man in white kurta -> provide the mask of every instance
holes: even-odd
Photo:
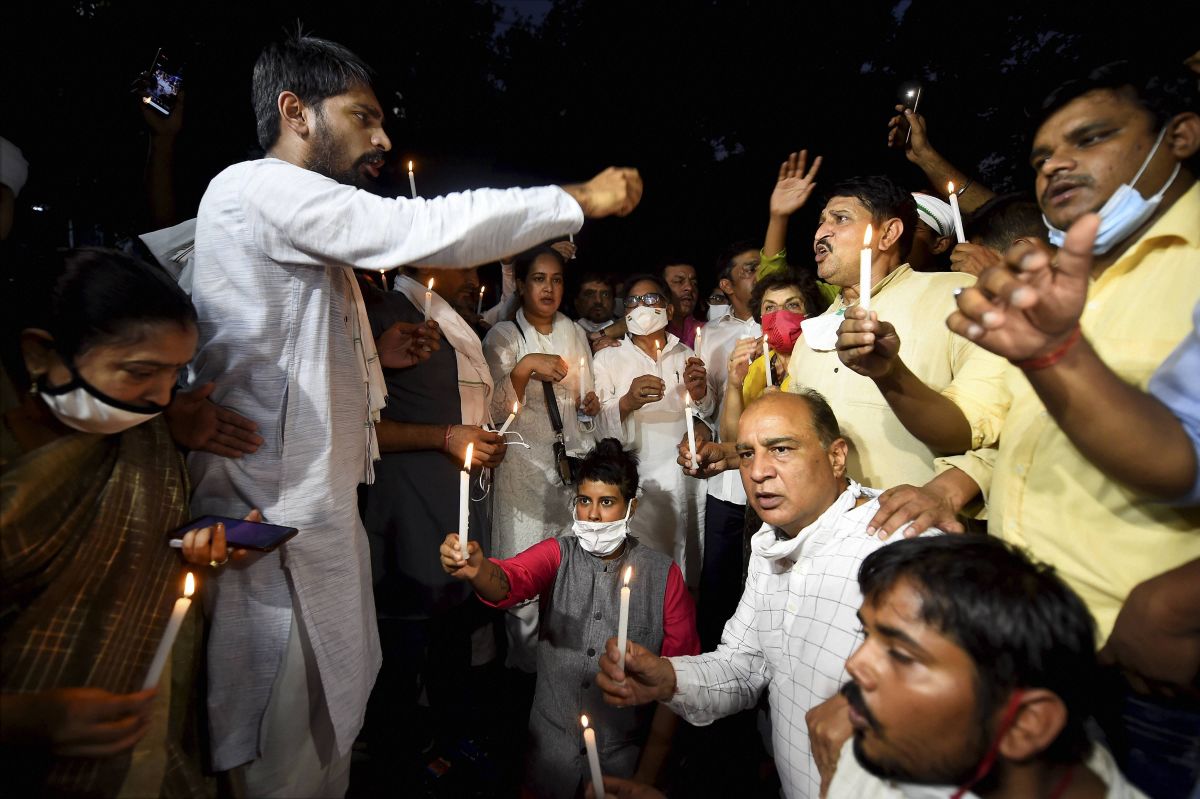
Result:
[[[356,507],[356,486],[371,475],[373,398],[363,368],[379,370],[358,337],[369,336],[351,267],[377,270],[405,264],[474,265],[579,229],[585,213],[627,213],[633,205],[615,205],[605,189],[587,196],[574,187],[472,191],[429,200],[384,199],[318,173],[317,145],[339,147],[363,173],[375,174],[390,143],[382,129],[382,112],[369,86],[357,82],[313,107],[285,88],[278,96],[279,136],[266,158],[230,166],[211,181],[198,212],[192,297],[198,311],[201,342],[192,373],[200,383],[221,379],[212,399],[256,421],[265,441],[257,453],[235,460],[193,452],[188,461],[195,482],[194,511],[235,517],[258,507],[267,522],[297,527],[301,532],[282,547],[219,570],[210,578],[209,707],[214,769],[223,770],[247,763],[262,767],[247,791],[259,795],[337,795],[345,791],[349,756],[380,661],[367,541]],[[318,739],[315,752],[290,752],[275,743],[299,727]],[[328,58],[330,47],[354,57],[331,43],[323,43],[318,58]],[[303,39],[282,46],[300,50],[315,40]],[[624,173],[641,193],[636,173]],[[331,760],[341,773],[329,776]]]
[[[638,646],[627,658],[624,676],[617,670],[615,642],[610,640],[597,683],[606,692],[606,700],[621,706],[661,700],[687,721],[700,726],[755,706],[763,690],[769,686],[773,750],[784,794],[790,799],[819,797],[820,778],[811,749],[805,713],[836,693],[846,679],[845,662],[860,643],[858,568],[864,557],[887,543],[865,532],[878,506],[878,492],[846,478],[847,442],[837,434],[837,421],[820,395],[772,393],[753,402],[741,416],[737,446],[742,465],[741,474],[750,503],[765,523],[751,540],[752,552],[745,590],[716,650],[697,656],[658,658]]]

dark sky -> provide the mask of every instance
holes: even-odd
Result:
[[[25,238],[60,244],[70,217],[76,230],[111,237],[145,227],[140,178],[148,138],[129,84],[163,45],[187,62],[188,101],[178,150],[182,211],[191,216],[208,180],[225,166],[254,154],[249,92],[250,67],[263,44],[301,19],[310,32],[342,42],[365,57],[380,73],[376,92],[389,113],[394,165],[416,159],[423,196],[461,189],[581,180],[612,163],[637,166],[646,177],[646,201],[630,219],[589,223],[580,236],[580,265],[630,272],[682,257],[709,271],[718,251],[735,239],[761,240],[773,178],[788,150],[806,147],[827,156],[820,184],[851,174],[885,172],[919,189],[922,175],[884,145],[885,126],[901,82],[919,78],[925,85],[922,103],[935,145],[963,168],[1000,189],[1027,188],[1028,112],[1049,88],[1084,68],[1120,57],[1184,59],[1197,45],[1195,3],[1111,4],[1018,0],[997,4],[927,0],[847,4],[602,0],[423,0],[370,4],[227,0],[114,0],[51,2],[8,2],[0,38],[2,135],[19,144],[33,165],[21,208],[40,203],[51,210],[20,221]],[[811,207],[792,221],[793,248],[808,249],[812,228]],[[402,171],[383,189],[407,193]]]

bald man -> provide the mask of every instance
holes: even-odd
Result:
[[[740,418],[736,448],[747,500],[765,524],[752,538],[752,554],[744,594],[715,651],[697,656],[661,658],[631,641],[622,671],[615,639],[610,639],[597,681],[609,703],[622,707],[661,700],[692,724],[701,725],[755,706],[763,689],[769,685],[774,754],[786,797],[818,797],[821,783],[804,715],[818,704],[834,696],[846,679],[845,662],[860,643],[858,571],[862,559],[886,543],[867,533],[867,526],[878,505],[878,490],[863,487],[846,476],[847,445],[831,408],[818,392],[807,390],[797,393],[769,392],[748,406]]]

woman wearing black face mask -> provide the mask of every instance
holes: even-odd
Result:
[[[181,724],[168,731],[167,718],[188,710],[187,697],[169,697],[170,677],[153,689],[141,690],[184,578],[179,556],[168,545],[168,534],[187,521],[188,484],[183,461],[160,415],[171,400],[178,373],[193,356],[197,340],[196,315],[189,299],[162,270],[117,252],[84,249],[70,253],[52,271],[26,274],[43,285],[6,291],[7,332],[0,458],[3,467],[0,515],[0,748],[8,777],[18,782],[12,795],[115,795],[121,791],[163,795],[168,785],[204,788],[198,771],[178,746]],[[205,530],[184,540],[183,557],[191,563],[210,565],[227,559],[223,530]],[[198,660],[198,612],[192,612],[174,649],[169,669],[192,671]]]

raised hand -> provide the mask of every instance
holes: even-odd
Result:
[[[687,359],[683,376],[685,384],[693,402],[700,402],[707,395],[707,372],[703,361],[699,358],[694,356]]]
[[[807,172],[807,151],[803,150],[798,153],[792,153],[781,166],[777,182],[770,198],[770,214],[777,216],[790,216],[805,205],[816,185],[814,180],[822,162],[822,156],[816,157]]]
[[[740,388],[743,384],[748,372],[750,363],[757,354],[761,352],[762,342],[761,337],[753,339],[747,338],[738,340],[729,357],[727,367],[729,384]]]
[[[900,346],[899,337],[891,323],[879,321],[876,311],[866,312],[859,305],[846,309],[843,321],[838,329],[837,348],[839,359],[853,371],[873,379],[882,379],[888,375],[897,362]]]
[[[561,187],[578,202],[587,218],[599,218],[612,215],[625,216],[632,212],[639,203],[643,192],[643,184],[639,172],[632,168],[609,167],[586,183],[566,185]]]
[[[662,379],[654,375],[641,375],[632,381],[629,389],[622,399],[628,406],[630,410],[637,410],[648,404],[661,401],[665,391],[665,384]]]
[[[1088,213],[1073,224],[1056,256],[1048,245],[1037,242],[1021,256],[1018,249],[1008,256],[1004,265],[985,270],[974,287],[965,288],[958,296],[958,309],[946,320],[950,329],[990,351],[1014,361],[1035,359],[1057,351],[1077,332],[1079,320],[1085,306],[1093,261],[1092,246],[1099,224],[1098,215]]]
[[[897,115],[889,119],[887,145],[892,148],[903,149],[909,161],[919,163],[934,151],[928,139],[924,116],[899,103],[895,108]],[[907,135],[911,129],[911,136]]]

